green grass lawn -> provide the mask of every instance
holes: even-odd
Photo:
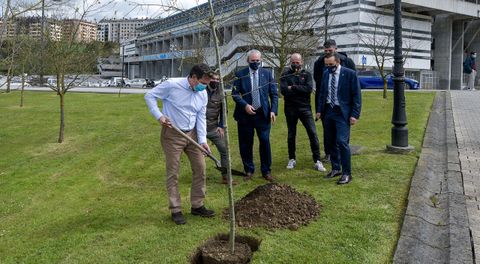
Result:
[[[53,93],[26,93],[25,108],[18,108],[20,93],[0,94],[0,263],[186,263],[189,256],[201,242],[220,232],[228,232],[228,222],[219,216],[207,220],[189,215],[189,189],[191,180],[187,158],[182,156],[180,184],[187,225],[177,226],[170,220],[165,183],[164,160],[159,140],[159,125],[149,114],[142,95],[114,95],[69,93],[66,97],[66,135],[64,144],[57,144],[59,120],[57,96]],[[345,186],[337,186],[335,180],[324,180],[323,174],[314,170],[307,136],[303,127],[299,127],[297,138],[297,169],[287,171],[287,129],[281,100],[278,120],[271,132],[273,159],[272,175],[281,183],[289,184],[298,190],[310,193],[322,206],[319,218],[314,222],[295,231],[238,228],[238,233],[256,236],[262,239],[260,250],[255,253],[253,263],[387,263],[391,261],[399,234],[411,177],[415,169],[434,93],[406,93],[409,134],[409,143],[415,147],[415,152],[407,155],[386,154],[385,146],[390,143],[392,103],[392,93],[387,100],[383,100],[380,92],[365,92],[361,120],[352,129],[351,144],[365,146],[364,154],[352,157],[353,182]],[[206,205],[219,213],[228,206],[227,191],[211,161],[207,161],[207,192]],[[242,169],[238,148],[236,126],[230,114],[229,120],[233,168]],[[246,183],[240,180],[234,191],[235,199],[239,199],[265,181],[257,174],[255,180]],[[317,122],[317,131],[322,139],[322,125]],[[254,152],[258,166],[258,143]]]

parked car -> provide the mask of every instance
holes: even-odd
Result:
[[[156,84],[154,80],[146,78],[145,81],[145,85],[142,86],[142,88],[151,88],[155,87],[155,83]]]
[[[383,89],[383,80],[381,76],[379,71],[373,70],[366,71],[358,71],[357,74],[359,81],[361,89]],[[416,90],[420,89],[420,83],[413,79],[405,78],[405,89]],[[387,74],[387,85],[388,89],[393,89],[393,74]]]
[[[138,79],[132,79],[129,83],[131,87],[143,88],[145,87],[146,83],[145,79],[141,79],[137,78]]]

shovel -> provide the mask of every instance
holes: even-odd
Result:
[[[218,170],[223,174],[227,174],[227,168],[221,166],[221,162],[214,156],[210,153],[206,153],[208,152],[199,144],[194,140],[187,135],[182,131],[172,124],[171,123],[172,128],[176,131],[183,137],[204,153],[211,159],[215,162],[216,168]],[[243,172],[232,169],[231,170],[232,175],[245,176],[247,175]]]

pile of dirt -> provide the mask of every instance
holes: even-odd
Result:
[[[300,193],[288,185],[275,183],[271,183],[257,187],[243,198],[235,203],[235,213],[237,225],[243,227],[288,228],[294,230],[298,229],[302,225],[306,225],[319,215],[320,207],[316,202],[313,197],[306,193]],[[225,212],[226,219],[228,217],[228,208]]]

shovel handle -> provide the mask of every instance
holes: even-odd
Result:
[[[172,128],[176,131],[183,137],[199,149],[215,162],[217,167],[221,167],[221,163],[220,162],[217,158],[210,153],[206,151],[203,147],[190,137],[187,135],[182,131],[172,124]]]

